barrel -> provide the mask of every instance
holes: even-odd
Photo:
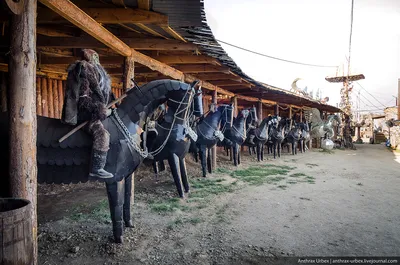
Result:
[[[33,264],[34,253],[33,252],[33,241],[32,222],[30,213],[31,205],[30,201],[24,199],[12,198],[0,198],[0,265],[28,265]]]

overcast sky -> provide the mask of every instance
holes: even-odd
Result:
[[[210,0],[205,0],[205,6],[208,23],[217,39],[239,46],[275,57],[312,64],[331,65],[345,65],[349,42],[351,0]],[[361,91],[361,104],[360,109],[383,109],[383,106],[394,106],[397,93],[397,81],[400,76],[400,0],[355,0],[354,13],[351,64],[351,73],[356,74],[361,73],[365,75],[366,79],[358,81],[372,96],[370,95],[355,82],[352,98],[354,101],[359,90]],[[325,81],[325,76],[335,76],[337,68],[320,68],[296,65],[267,58],[221,44],[225,50],[245,73],[255,79],[280,88],[289,89],[293,80],[297,78],[303,78],[299,85],[307,85],[308,89],[323,89],[323,97],[330,96],[329,104],[336,105],[340,100],[340,92],[341,84],[332,84]]]

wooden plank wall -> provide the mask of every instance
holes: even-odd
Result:
[[[54,79],[40,76],[36,77],[36,110],[38,115],[51,118],[60,119],[62,114],[62,110],[64,101],[64,94],[66,82],[65,80]],[[1,72],[0,79],[0,100],[0,108],[2,112],[7,111],[7,103],[8,73]],[[116,98],[122,96],[123,92],[122,88],[113,87],[111,91],[115,94]]]

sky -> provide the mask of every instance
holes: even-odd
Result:
[[[335,105],[340,102],[340,93],[341,83],[330,83],[325,80],[326,76],[343,75],[343,66],[347,75],[347,61],[349,50],[351,0],[206,0],[205,7],[207,22],[211,28],[216,39],[257,52],[288,60],[311,64],[341,66],[329,68],[303,66],[275,60],[249,53],[221,43],[227,53],[245,73],[256,80],[284,89],[290,89],[293,79],[300,78],[299,87],[307,86],[308,90],[322,89],[322,97],[330,97],[328,104]],[[354,0],[353,29],[351,51],[350,74],[364,74],[365,79],[353,83],[354,87],[351,97],[356,110],[358,102],[361,110],[374,110],[371,112],[382,112],[385,107],[394,106],[398,91],[398,80],[400,76],[400,0]]]

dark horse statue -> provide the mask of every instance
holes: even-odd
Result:
[[[285,138],[282,144],[283,146],[286,145],[288,149],[288,153],[289,151],[289,146],[291,146],[292,154],[293,155],[297,154],[297,145],[301,138],[301,130],[299,124],[294,121],[295,120],[286,119],[285,134]]]
[[[264,160],[264,146],[266,143],[268,139],[269,135],[269,125],[272,118],[271,116],[268,117],[263,119],[260,125],[256,128],[252,130],[250,130],[249,134],[252,133],[254,137],[254,141],[256,149],[257,159],[259,162]],[[251,150],[252,146],[249,146],[249,150]]]
[[[268,142],[268,152],[273,151],[270,149],[273,149],[274,160],[275,159],[277,154],[279,158],[281,154],[281,149],[282,143],[285,137],[285,129],[287,125],[287,121],[286,118],[283,118],[275,116],[271,119],[269,138],[267,144]]]
[[[243,145],[249,147],[249,152],[250,156],[252,154],[252,150],[255,152],[256,145],[254,141],[255,135],[255,130],[258,125],[258,120],[256,108],[255,106],[252,106],[254,107],[248,108],[249,112],[249,114],[246,119],[246,139]]]
[[[197,138],[197,135],[191,128],[188,121],[192,119],[192,115],[199,117],[203,115],[202,102],[202,95],[200,90],[195,93],[187,89],[184,93],[176,95],[167,99],[167,110],[161,122],[157,122],[155,127],[158,133],[149,133],[148,136],[147,146],[154,160],[153,164],[156,175],[158,174],[158,170],[157,161],[163,171],[165,169],[163,161],[168,159],[168,161],[179,196],[184,199],[184,192],[188,193],[190,189],[187,176],[185,157],[189,150],[191,141],[190,138]]]
[[[246,139],[246,127],[245,121],[249,114],[249,110],[245,109],[240,112],[236,118],[234,118],[233,123],[231,127],[226,129],[224,133],[224,140],[217,143],[220,146],[224,146],[228,152],[230,149],[233,159],[235,167],[240,163],[240,147]],[[227,121],[223,119],[220,126],[224,127]]]
[[[231,128],[233,117],[233,105],[224,104],[219,106],[215,109],[216,106],[211,106],[211,109],[207,116],[200,120],[196,125],[196,130],[198,137],[197,141],[192,141],[191,149],[197,162],[197,154],[199,154],[202,168],[202,173],[203,177],[207,177],[207,169],[210,174],[212,173],[211,158],[211,148],[216,145],[218,141],[223,141],[224,137],[224,133],[226,130]],[[227,121],[221,129],[220,127],[221,120]]]
[[[110,132],[110,149],[108,153],[105,170],[112,173],[115,177],[105,180],[108,198],[115,242],[119,243],[123,242],[123,227],[133,227],[131,216],[131,191],[134,172],[148,154],[141,141],[142,130],[141,126],[149,115],[161,104],[170,99],[181,101],[186,95],[195,93],[192,85],[172,80],[157,80],[144,85],[139,88],[130,89],[127,96],[108,118],[103,121],[103,125]],[[87,182],[89,174],[92,145],[92,138],[83,130],[78,131],[62,142],[57,141],[75,127],[63,124],[59,120],[37,116],[37,149],[38,183],[52,183],[61,184]],[[0,120],[1,124],[0,130],[4,147],[8,141],[8,118],[5,114]],[[8,147],[0,149],[3,157],[8,151]]]

